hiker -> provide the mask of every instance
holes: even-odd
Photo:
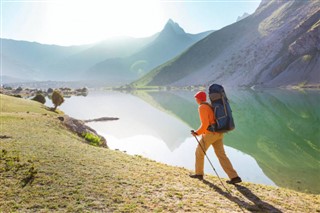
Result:
[[[196,154],[195,170],[195,174],[190,176],[191,178],[195,178],[203,180],[204,170],[204,156],[206,152],[210,145],[212,145],[222,167],[230,179],[226,183],[231,184],[239,183],[242,181],[233,167],[230,161],[226,155],[223,144],[223,133],[213,132],[207,130],[208,126],[215,122],[214,114],[212,109],[210,105],[206,101],[206,92],[201,91],[196,93],[194,97],[199,106],[198,108],[201,125],[196,131],[192,130],[191,134],[196,137],[201,135],[202,137],[196,149],[195,156]],[[200,144],[202,147],[201,149]]]

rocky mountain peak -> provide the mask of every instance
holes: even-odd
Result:
[[[239,21],[249,16],[251,14],[249,14],[245,12],[245,14],[244,12],[242,16],[238,16],[237,20],[235,21]]]
[[[162,33],[170,33],[181,34],[185,34],[185,31],[180,27],[178,23],[175,22],[171,19],[168,20],[168,21],[161,32]]]

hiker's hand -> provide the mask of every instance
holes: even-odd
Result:
[[[198,134],[193,130],[191,130],[191,134],[194,136],[197,136]]]

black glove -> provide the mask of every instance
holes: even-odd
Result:
[[[195,135],[199,135],[193,130],[191,130],[191,134]]]

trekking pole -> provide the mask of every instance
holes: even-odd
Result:
[[[231,193],[226,187],[223,183],[223,182],[218,174],[209,158],[206,153],[204,149],[201,145],[198,139],[195,135],[193,135],[201,148],[203,152],[210,164],[215,173],[220,181],[221,185],[225,188],[227,192],[231,194]]]

